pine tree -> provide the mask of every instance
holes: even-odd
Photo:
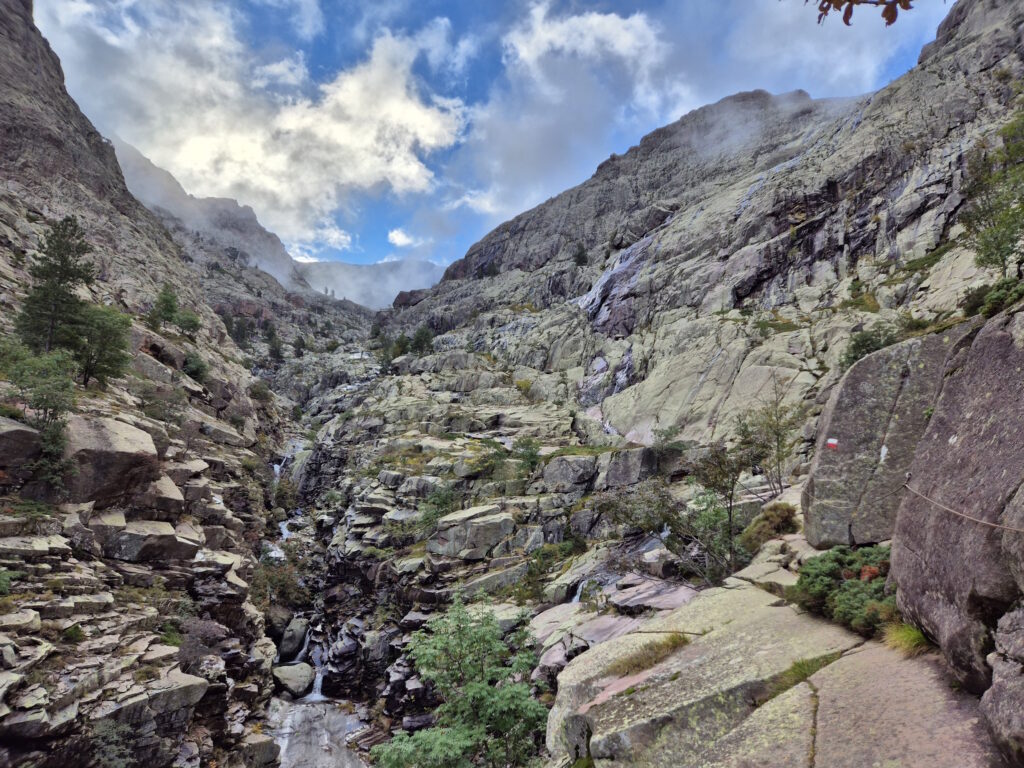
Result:
[[[412,339],[411,348],[416,354],[425,355],[433,352],[433,334],[428,326],[424,325],[418,328]]]
[[[74,353],[83,385],[87,387],[91,379],[95,379],[101,386],[105,386],[107,379],[121,376],[131,359],[127,351],[128,341],[127,335],[131,322],[127,316],[112,308],[95,305],[89,305],[83,308],[80,321],[77,327],[79,338]]]
[[[156,298],[153,306],[146,318],[147,325],[154,330],[159,331],[164,323],[173,321],[178,313],[178,300],[176,292],[170,285],[165,284],[161,289]]]
[[[24,344],[35,351],[47,353],[59,346],[74,346],[68,332],[80,315],[83,302],[75,293],[80,286],[91,284],[95,277],[95,267],[81,260],[93,249],[87,242],[76,218],[69,216],[51,227],[42,244],[41,256],[28,270],[34,282],[16,321],[16,329]]]

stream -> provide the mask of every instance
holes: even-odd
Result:
[[[280,768],[366,768],[367,764],[356,750],[347,747],[347,738],[367,726],[356,714],[356,708],[351,702],[329,698],[322,695],[323,666],[328,638],[323,634],[320,616],[310,616],[310,626],[305,636],[302,648],[290,664],[305,662],[314,667],[315,676],[311,692],[295,701],[275,696],[269,702],[267,713],[268,730],[280,748]],[[296,534],[288,527],[290,522],[303,518],[303,509],[290,511],[289,517],[278,525],[279,534],[276,540],[263,542],[264,556],[282,560],[286,557],[281,545]],[[298,447],[293,441],[282,463],[273,465],[275,481],[279,480]]]

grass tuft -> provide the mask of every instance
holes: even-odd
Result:
[[[894,622],[885,626],[883,633],[883,639],[886,646],[901,653],[908,658],[919,655],[929,650],[931,646],[923,632],[915,626],[902,622]]]
[[[668,633],[657,637],[650,642],[626,656],[616,660],[608,668],[608,673],[616,676],[623,677],[637,673],[655,666],[665,660],[675,651],[689,644],[689,638],[681,633]]]
[[[841,653],[833,653],[818,657],[797,660],[785,671],[772,680],[764,696],[759,703],[763,704],[787,691],[806,680],[818,671],[832,663],[840,657]]]

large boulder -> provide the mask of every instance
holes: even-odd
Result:
[[[512,533],[515,527],[514,519],[512,514],[501,512],[499,505],[489,504],[470,508],[444,516],[439,520],[437,533],[426,543],[427,552],[452,557],[456,556],[466,559],[482,559],[489,550]]]
[[[311,665],[304,663],[285,665],[274,667],[272,671],[273,677],[279,689],[285,691],[295,698],[301,697],[311,690],[315,676],[315,670]]]
[[[634,485],[647,478],[655,471],[657,462],[654,453],[651,449],[640,447],[605,453],[600,455],[597,460],[598,474],[595,484],[595,489],[603,490]]]
[[[176,560],[191,560],[200,549],[199,543],[184,537],[168,522],[146,520],[129,522],[106,543],[105,550],[107,557],[132,562]]]
[[[901,489],[918,443],[924,433],[942,383],[942,374],[947,360],[969,341],[976,324],[967,323],[942,333],[905,341],[869,355],[854,364],[834,389],[819,422],[815,455],[802,498],[807,540],[819,549],[836,545],[875,543],[892,538]]]
[[[1024,452],[1020,448],[1024,425],[1024,376],[1024,313],[993,318],[978,334],[968,349],[963,349],[947,362],[942,390],[932,418],[918,448],[911,470],[910,492],[904,493],[897,517],[890,578],[897,590],[897,601],[902,614],[936,639],[956,676],[968,690],[980,694],[993,683],[993,662],[997,673],[989,703],[1005,694],[1004,673],[1017,678],[1024,656],[1014,621],[1006,616],[1021,599],[1024,582],[1024,534],[1017,531],[1024,530]],[[1022,739],[1024,725],[1018,718],[1014,733],[997,733],[1004,744]],[[1010,722],[1004,711],[1001,722]]]
[[[570,455],[554,457],[546,465],[543,473],[544,483],[549,491],[559,493],[570,492],[586,486],[594,477],[596,473],[596,458],[592,456],[580,456]]]
[[[288,661],[294,658],[302,648],[309,628],[309,623],[308,619],[295,617],[291,620],[283,632],[279,646],[280,657],[282,661]]]
[[[17,421],[4,417],[0,417],[0,485],[4,485],[9,481],[19,478],[22,474],[23,468],[39,456],[40,450],[40,436],[38,431]]]
[[[98,509],[125,499],[158,478],[159,472],[157,451],[151,436],[142,430],[113,419],[71,416],[67,427],[68,443],[65,454],[72,467],[65,481],[70,501],[74,503],[94,500]]]

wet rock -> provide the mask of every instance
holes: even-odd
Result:
[[[280,689],[288,693],[294,698],[300,698],[311,690],[315,675],[315,670],[311,665],[304,663],[293,664],[274,667],[272,672],[275,682]]]
[[[309,627],[309,621],[305,618],[294,618],[289,623],[284,631],[279,646],[281,661],[289,661],[297,655],[303,646]]]

